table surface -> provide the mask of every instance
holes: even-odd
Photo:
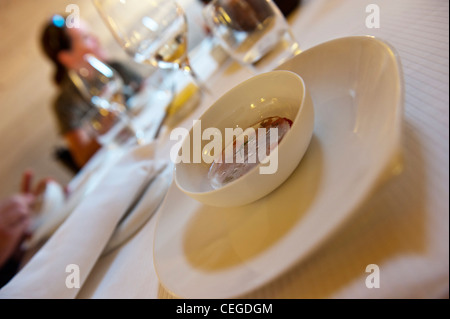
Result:
[[[269,283],[242,297],[247,298],[435,298],[448,297],[449,277],[449,212],[448,137],[449,102],[448,79],[449,41],[448,1],[432,0],[363,1],[359,0],[313,0],[303,2],[301,7],[289,17],[292,30],[303,50],[332,39],[355,35],[372,35],[384,40],[396,48],[402,63],[405,83],[405,101],[403,139],[404,172],[386,184],[367,200],[350,221],[309,257]],[[159,282],[153,263],[153,245],[156,223],[160,211],[157,211],[139,231],[121,246],[98,260],[76,298],[175,298]],[[198,108],[178,126],[190,128],[193,119],[198,118],[213,101],[237,84],[253,75],[231,60],[227,60],[207,76],[207,83],[213,94],[203,98]],[[366,267],[370,264],[376,264],[380,267],[381,285],[380,289],[368,289],[365,284],[367,276]],[[365,22],[369,13],[365,10],[369,4],[377,4],[380,10],[380,27],[369,29]],[[156,157],[166,157],[174,142],[169,140],[167,131],[163,131]],[[192,58],[194,67],[203,68],[199,52]]]

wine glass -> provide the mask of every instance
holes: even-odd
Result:
[[[285,18],[275,3],[271,0],[212,0],[203,8],[203,14],[206,24],[221,45],[229,55],[242,65],[247,67],[255,73],[260,73],[274,68],[288,59],[300,53],[301,51],[298,44],[295,39]]]
[[[101,61],[91,54],[87,54],[83,57],[84,61],[82,66],[76,70],[69,70],[68,74],[71,80],[82,96],[93,108],[84,116],[84,121],[88,128],[95,133],[100,144],[105,145],[109,145],[114,144],[121,145],[127,142],[132,138],[140,145],[143,141],[143,132],[134,128],[131,121],[131,115],[128,111],[125,105],[125,100],[123,92],[124,87],[124,83],[120,75],[113,68]]]
[[[186,16],[184,10],[174,0],[93,0],[102,18],[111,31],[117,41],[134,60],[139,63],[148,64],[164,69],[180,69],[190,75],[197,86],[204,92],[209,92],[191,67],[187,51],[188,47],[187,38],[188,29]]]

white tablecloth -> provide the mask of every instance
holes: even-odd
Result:
[[[244,297],[253,298],[435,298],[448,297],[449,281],[449,180],[448,144],[449,94],[448,84],[449,58],[448,42],[449,38],[448,1],[438,0],[369,0],[308,0],[288,19],[302,48],[306,49],[331,39],[354,35],[373,35],[391,43],[398,52],[403,66],[405,85],[405,105],[403,147],[405,170],[401,175],[389,181],[369,199],[343,228],[309,257],[275,280]],[[153,266],[153,244],[158,211],[138,233],[120,247],[98,260],[78,294],[77,298],[173,298],[160,284]],[[215,96],[205,98],[200,107],[191,117],[196,118],[216,98],[241,81],[251,76],[248,71],[229,62],[207,80]],[[366,6],[376,3],[380,9],[380,29],[366,28]],[[380,289],[367,289],[365,282],[367,277],[366,268],[371,263],[380,267]],[[191,118],[180,124],[188,128],[193,123]],[[170,141],[160,149],[162,154],[171,147]],[[194,66],[202,63],[194,60]]]

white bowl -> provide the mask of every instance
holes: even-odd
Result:
[[[187,195],[205,204],[220,207],[240,206],[253,202],[267,195],[283,183],[297,167],[310,143],[314,127],[314,110],[311,98],[302,78],[298,75],[289,71],[272,71],[254,77],[236,86],[216,101],[201,117],[191,130],[188,136],[183,140],[179,155],[185,150],[190,149],[190,161],[177,163],[175,167],[175,183]],[[208,128],[216,128],[221,132],[216,134],[222,139],[222,145],[225,144],[225,129],[239,127],[244,130],[261,120],[273,116],[286,117],[294,122],[275,150],[268,155],[269,164],[259,164],[241,177],[215,190],[207,176],[211,165],[203,161],[194,163],[194,151],[201,152],[212,140],[202,140],[199,133]],[[277,170],[272,174],[261,174],[260,167],[270,165]]]

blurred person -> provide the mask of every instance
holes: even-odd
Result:
[[[53,15],[43,28],[41,39],[41,45],[45,54],[55,66],[54,82],[58,86],[59,94],[54,103],[53,108],[57,121],[59,130],[66,143],[72,158],[77,168],[81,168],[100,147],[95,137],[83,128],[83,119],[92,107],[91,103],[86,101],[67,75],[69,70],[77,70],[83,66],[85,62],[83,58],[85,54],[92,54],[115,69],[123,78],[125,85],[124,96],[128,98],[141,88],[142,79],[138,74],[122,63],[108,60],[106,54],[97,38],[90,32],[86,23],[82,22],[79,28],[67,28],[64,17],[60,15]]]
[[[19,270],[21,260],[24,252],[22,248],[22,242],[32,234],[29,231],[34,209],[35,202],[40,193],[44,191],[47,183],[50,179],[47,178],[40,181],[35,188],[32,187],[33,172],[28,170],[23,174],[22,181],[21,191],[0,201],[0,288],[4,286]]]

